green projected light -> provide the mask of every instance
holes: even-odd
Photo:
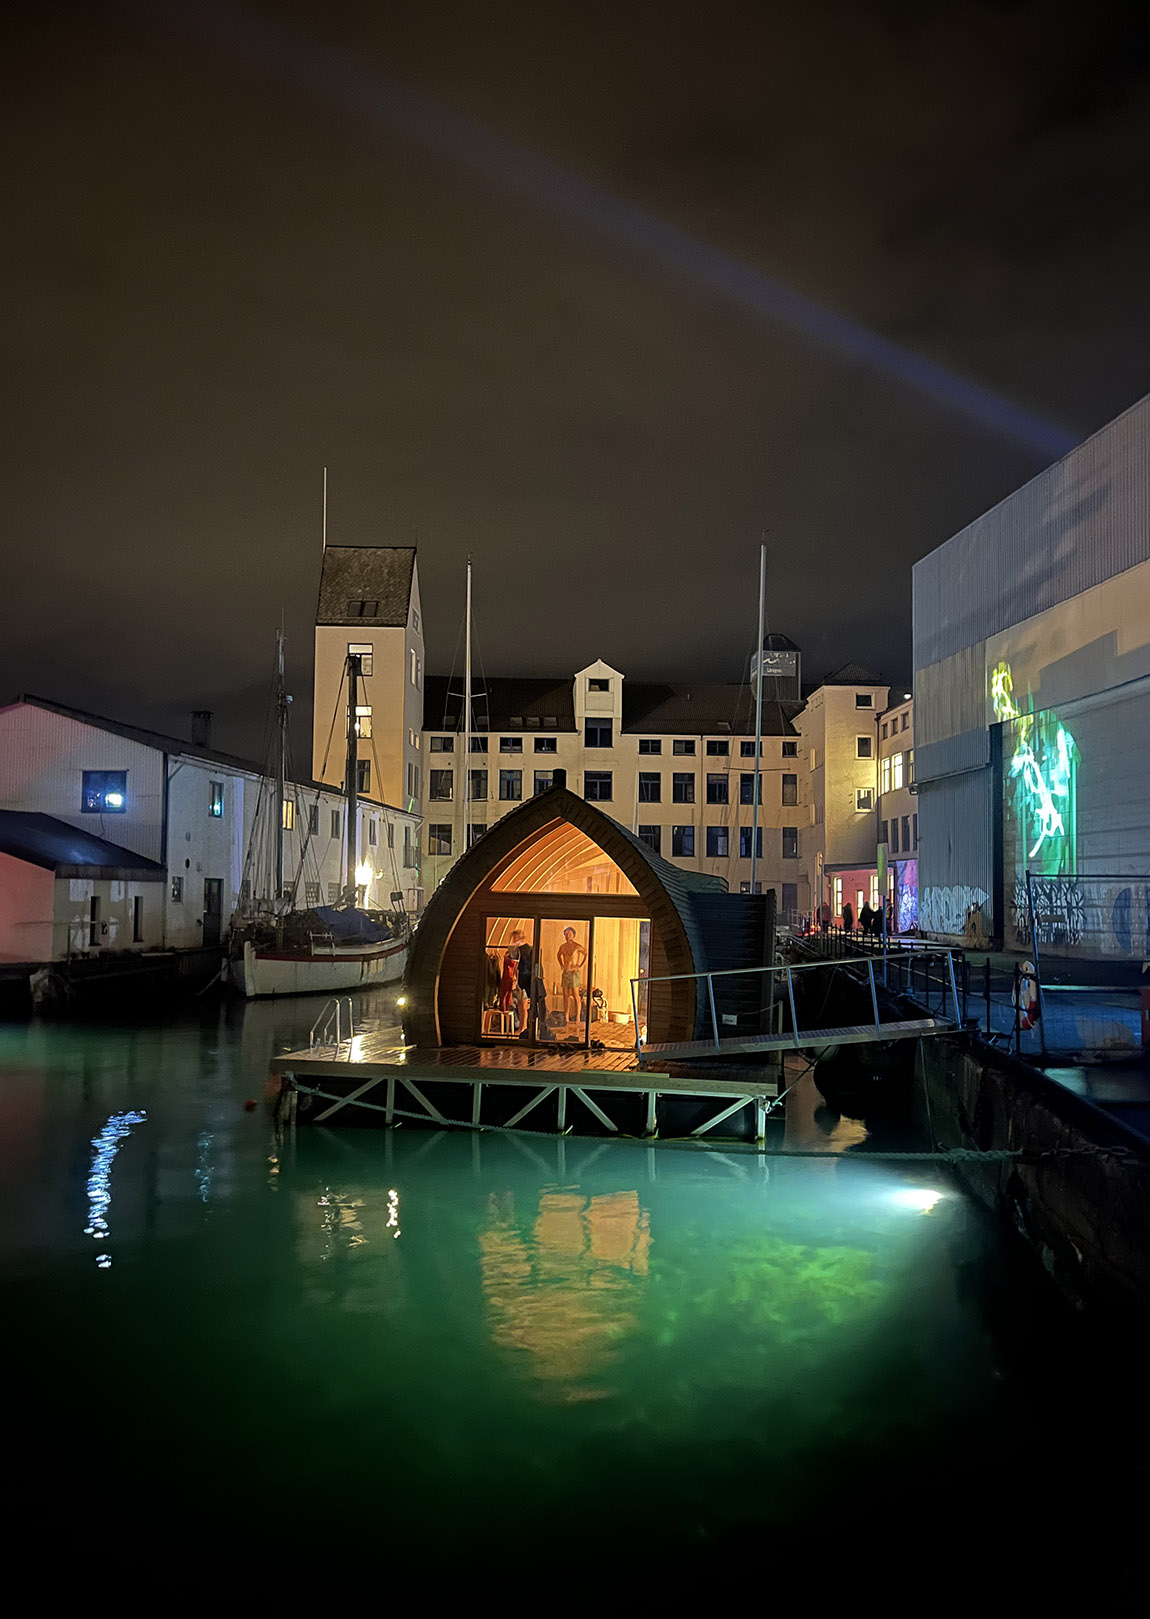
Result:
[[[996,719],[1004,723],[1004,734],[1013,750],[1010,755],[1010,804],[1017,824],[1016,865],[1024,848],[1028,867],[1041,876],[1072,875],[1076,868],[1076,818],[1077,774],[1080,757],[1075,740],[1052,710],[1023,714],[1014,699],[1012,672],[1008,662],[999,662],[990,675],[990,693]]]

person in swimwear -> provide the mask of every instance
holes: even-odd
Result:
[[[578,1023],[580,1017],[579,1006],[580,971],[587,958],[587,951],[577,940],[574,927],[564,928],[564,941],[557,951],[557,958],[561,971],[561,987],[566,1021]]]

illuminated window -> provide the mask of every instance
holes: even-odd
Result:
[[[904,782],[904,755],[900,753],[893,756],[891,763],[891,785],[894,790],[902,789]]]
[[[907,752],[907,779],[908,785],[914,781],[914,750],[912,749]]]
[[[362,599],[348,601],[348,618],[373,618],[378,616],[379,600]]]
[[[673,740],[673,754],[685,756],[695,754],[696,748],[694,740]]]
[[[430,752],[454,753],[454,736],[431,736],[429,740],[429,748]]]
[[[798,828],[784,826],[781,831],[782,857],[786,859],[797,859],[799,855],[798,838]]]
[[[729,854],[729,835],[727,826],[708,825],[706,829],[706,849],[708,858],[727,858]]]
[[[612,858],[585,833],[569,824],[561,823],[526,842],[504,866],[492,885],[495,892],[540,892],[575,894],[604,893],[635,895],[636,891],[630,880]]]
[[[126,771],[83,771],[82,776],[82,796],[81,809],[83,813],[125,813],[127,808]]]
[[[588,718],[585,722],[585,743],[586,747],[607,748],[613,746],[613,722],[609,719]]]
[[[638,745],[638,751],[640,755],[656,755],[661,754],[662,748],[662,739],[640,738]]]
[[[869,902],[872,907],[877,907],[879,900],[879,881],[877,872],[870,874],[869,885]]]
[[[692,825],[672,826],[672,856],[678,858],[693,858],[695,853],[695,829]]]
[[[891,760],[888,755],[881,760],[880,771],[881,791],[884,795],[890,791],[891,783]]]
[[[348,643],[348,656],[357,656],[360,660],[360,671],[363,676],[371,677],[373,670],[373,643]]]
[[[756,830],[750,826],[743,826],[739,828],[740,836],[740,858],[751,859],[753,835]],[[760,826],[754,839],[754,846],[756,857],[761,859],[763,851],[763,830]]]
[[[500,769],[499,774],[499,795],[501,801],[520,801],[522,797],[522,770]]]
[[[866,735],[856,737],[856,756],[859,758],[871,758],[873,755],[873,737]]]
[[[533,749],[536,754],[557,754],[557,738],[551,737],[535,737],[533,744]]]
[[[728,778],[725,773],[708,773],[706,779],[706,800],[708,804],[725,804],[729,803]]]
[[[370,761],[357,761],[356,773],[357,777],[357,792],[361,794],[370,794],[371,788],[371,774]]]
[[[357,705],[355,712],[356,716],[355,725],[356,734],[360,739],[367,740],[371,738],[372,732],[372,710],[370,706]]]
[[[453,769],[430,769],[429,774],[429,798],[434,801],[450,801],[453,797]]]
[[[282,802],[282,828],[285,830],[293,830],[295,823],[295,804],[293,800],[285,798]]]
[[[183,877],[180,875],[172,875],[171,882],[170,897],[173,903],[182,903],[183,899]]]
[[[873,809],[873,789],[865,788],[867,789],[856,789],[856,811],[869,811]]]
[[[612,771],[585,771],[584,776],[584,797],[590,801],[609,801],[612,797]]]
[[[661,852],[661,826],[654,824],[639,824],[638,829],[638,837],[657,854]]]
[[[784,806],[797,806],[797,775],[783,773],[782,778],[782,794],[781,801]]]
[[[452,828],[450,824],[444,823],[430,823],[428,829],[429,842],[428,846],[430,855],[450,855],[452,851]]]
[[[223,814],[224,783],[216,781],[209,781],[209,802],[208,813],[210,818],[221,818]]]
[[[833,877],[833,897],[832,910],[835,915],[841,915],[843,899],[843,882],[841,877]]]

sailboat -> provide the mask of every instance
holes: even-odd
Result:
[[[388,912],[361,907],[357,864],[358,793],[357,788],[358,738],[357,704],[362,673],[360,654],[348,654],[346,667],[348,711],[341,897],[336,905],[296,908],[293,887],[285,882],[284,815],[290,699],[284,687],[284,635],[277,631],[277,744],[274,797],[262,792],[245,868],[252,873],[244,885],[250,896],[233,919],[230,935],[229,979],[233,987],[248,998],[303,994],[332,994],[397,982],[404,973],[413,930],[403,909]]]

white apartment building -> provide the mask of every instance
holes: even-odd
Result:
[[[894,928],[899,932],[906,932],[918,926],[918,866],[919,822],[916,784],[914,778],[914,705],[909,693],[879,717],[879,766],[878,843],[887,849],[887,894],[892,906]]]

